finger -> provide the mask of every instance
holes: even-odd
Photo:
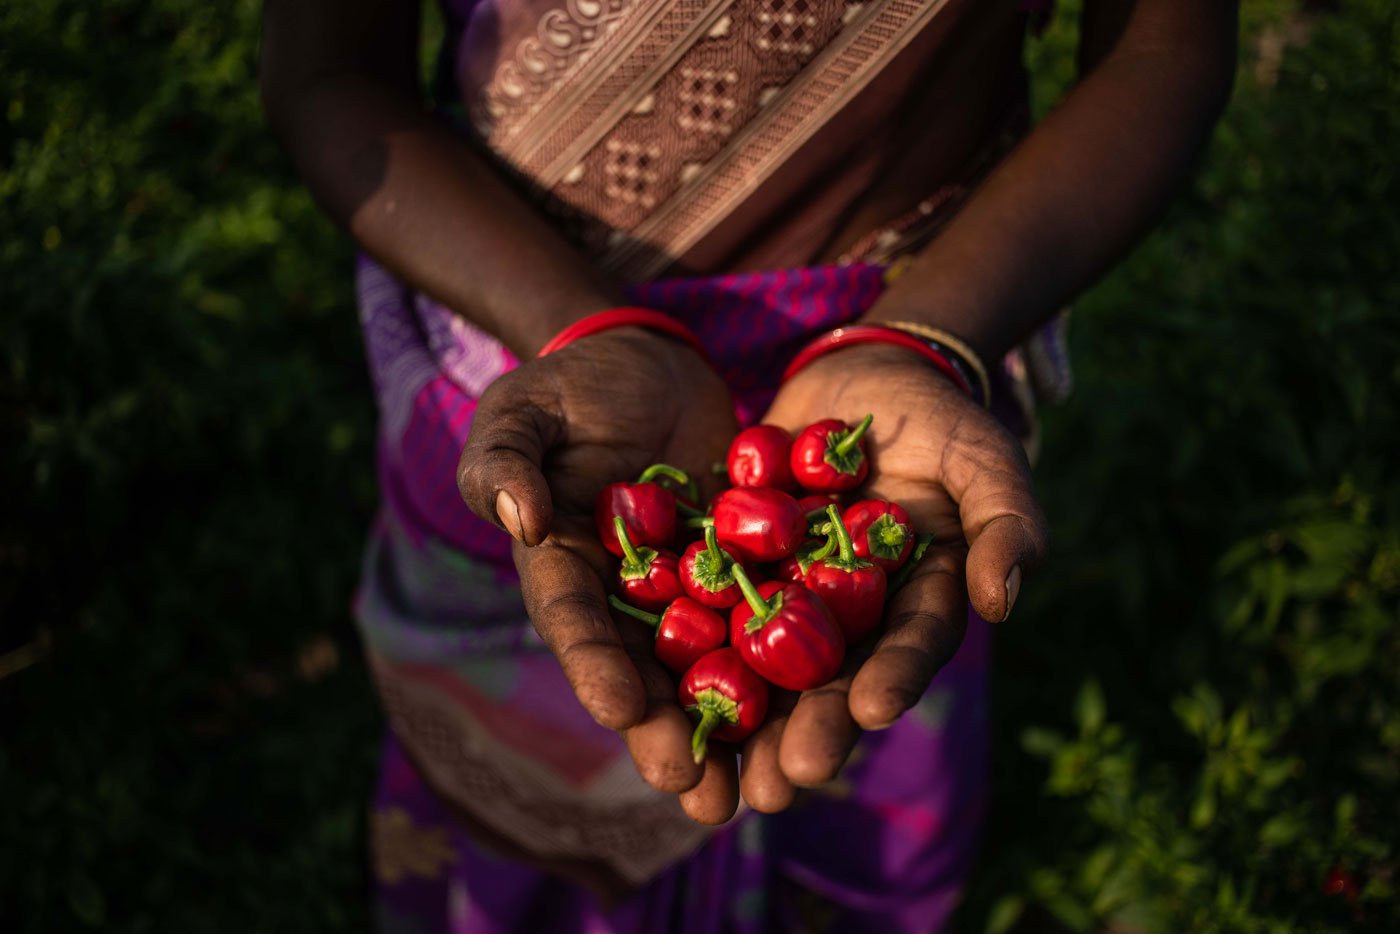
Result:
[[[531,546],[539,544],[548,535],[553,515],[552,498],[541,468],[545,454],[559,433],[558,420],[525,395],[513,373],[492,385],[483,396],[473,417],[472,427],[458,463],[458,487],[465,502],[479,516],[502,527],[518,541]]]
[[[962,640],[966,621],[961,549],[935,545],[929,549],[906,584],[891,596],[886,613],[886,627],[873,652],[856,674],[850,692],[850,712],[856,723],[865,730],[885,729],[919,701],[935,674],[952,658]]]
[[[675,686],[657,664],[639,658],[647,691],[646,713],[640,722],[621,733],[641,777],[654,788],[665,793],[680,793],[695,788],[705,774],[705,766],[694,761],[691,749],[691,737],[694,725],[677,704]]]
[[[775,714],[771,707],[769,717],[756,733],[747,740],[743,752],[740,775],[740,793],[751,808],[762,813],[777,813],[791,806],[797,790],[779,765],[779,747],[788,719],[787,713]]]
[[[694,761],[690,740],[694,725],[678,704],[676,684],[671,676],[656,659],[654,653],[655,631],[632,618],[614,615],[623,644],[641,678],[646,701],[646,710],[641,722],[623,731],[622,735],[641,777],[655,789],[668,793],[679,793],[694,788],[704,775],[704,766]]]
[[[986,620],[1001,621],[1008,618],[1018,596],[1023,575],[1043,559],[1049,544],[1049,526],[1033,491],[1029,466],[1021,447],[1002,432],[996,435],[984,435],[968,443],[958,442],[945,457],[944,483],[958,504],[963,530],[970,547],[966,564],[967,590],[975,611]]]
[[[687,815],[697,822],[710,825],[723,824],[733,817],[737,809],[738,799],[738,782],[736,772],[736,754],[732,746],[726,743],[714,742],[709,745],[709,750],[703,766],[704,774],[697,786],[680,794],[680,802]]]
[[[665,793],[680,793],[694,788],[704,775],[704,766],[695,763],[690,750],[690,742],[693,725],[672,698],[650,701],[641,722],[623,731],[623,738],[641,777],[654,788]]]
[[[782,733],[779,743],[779,764],[782,772],[794,786],[809,786],[822,784],[833,779],[847,759],[859,736],[859,730],[850,713],[848,695],[852,678],[847,674],[822,687],[804,692],[799,698]]]
[[[602,583],[595,569],[570,545],[568,536],[556,534],[534,549],[518,545],[513,550],[527,613],[547,646],[553,652],[581,704],[599,724],[612,729],[625,729],[640,723],[647,711],[647,690],[642,678],[625,648],[604,601]]]

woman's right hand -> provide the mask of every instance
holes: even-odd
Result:
[[[599,543],[593,520],[594,498],[605,484],[633,479],[652,463],[665,462],[690,471],[703,488],[716,482],[709,465],[723,460],[737,428],[732,400],[722,380],[697,353],[671,338],[636,328],[622,328],[585,338],[543,358],[532,360],[494,382],[481,397],[457,473],[462,496],[476,514],[503,527],[515,540],[514,554],[527,612],[547,646],[553,651],[579,700],[598,723],[621,732],[642,777],[656,789],[681,795],[687,811],[699,821],[720,822],[731,816],[737,803],[737,776],[733,752],[716,751],[702,768],[693,762],[690,750],[691,723],[678,703],[673,680],[654,658],[651,634],[642,626],[617,626],[605,602],[614,560]]]
[[[582,703],[599,722],[622,731],[643,777],[661,790],[688,791],[681,799],[696,819],[718,821],[732,815],[737,785],[732,755],[716,754],[701,771],[689,758],[689,723],[676,703],[671,679],[656,664],[643,626],[615,626],[602,599],[610,567],[591,527],[592,496],[607,483],[633,478],[658,460],[697,471],[702,484],[736,432],[732,404],[721,381],[693,351],[650,332],[621,329],[590,337],[501,377],[482,397],[458,471],[463,496],[476,514],[501,525],[516,538],[515,556],[530,617],[558,657]],[[473,148],[428,114],[418,86],[419,5],[388,0],[267,0],[260,82],[268,116],[317,198],[363,247],[407,285],[466,316],[525,359],[577,316],[617,305],[618,289]]]

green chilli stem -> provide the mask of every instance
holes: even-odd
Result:
[[[896,550],[902,548],[908,536],[906,529],[903,524],[898,522],[891,514],[887,513],[873,522],[870,528],[876,529],[876,534],[880,544],[888,548]]]
[[[808,556],[807,566],[830,557],[832,553],[837,551],[838,546],[838,542],[835,536],[828,532],[826,540],[822,547]]]
[[[691,517],[686,519],[683,524],[686,528],[701,529],[710,528],[714,526],[714,518],[711,516],[703,516]]]
[[[893,592],[904,585],[912,575],[913,570],[922,559],[933,541],[933,535],[928,533],[916,535],[916,544],[907,562],[898,572],[890,583],[889,592]]]
[[[732,568],[732,573],[742,592],[746,601],[753,612],[753,620],[757,620],[760,626],[770,618],[774,609],[759,593],[757,588],[748,577],[740,564],[736,562]]]
[[[613,522],[616,536],[622,548],[627,563],[639,566],[643,565],[644,561],[628,537],[624,521],[621,516],[614,516]]]
[[[856,561],[852,541],[836,506],[832,504],[827,507],[827,513],[833,534],[839,546],[840,562],[844,565],[849,565]]]
[[[646,468],[638,478],[638,483],[653,482],[656,477],[661,476],[667,477],[684,487],[690,489],[692,482],[688,473],[678,468],[662,463],[657,463]]]
[[[696,764],[703,764],[707,751],[707,740],[712,732],[726,722],[724,716],[712,707],[701,707],[701,718],[692,736],[692,742],[691,746],[693,758]]]
[[[662,615],[652,614],[624,602],[615,595],[609,595],[608,601],[611,606],[621,612],[646,623],[654,628],[658,628],[662,620]]]
[[[717,688],[709,687],[695,693],[695,704],[686,708],[688,712],[700,714],[701,720],[692,736],[692,752],[698,765],[702,763],[706,752],[706,743],[712,732],[720,726],[739,723],[739,702],[725,695]]]
[[[868,430],[873,420],[873,413],[865,415],[863,421],[835,446],[835,452],[839,455],[843,455],[850,451],[860,440]]]
[[[704,538],[707,552],[711,555],[713,560],[717,563],[717,567],[723,568],[724,552],[721,551],[717,538],[717,533],[712,523],[704,527]]]

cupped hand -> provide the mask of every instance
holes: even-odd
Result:
[[[744,747],[741,793],[759,811],[779,811],[791,802],[797,786],[820,784],[835,778],[863,729],[885,729],[917,702],[938,670],[952,658],[964,635],[967,601],[982,618],[1001,622],[1011,613],[1024,572],[1042,557],[1049,541],[1046,521],[1033,493],[1028,463],[1020,444],[995,419],[928,364],[903,348],[863,344],[820,357],[784,385],[764,419],[795,433],[814,421],[835,417],[854,425],[867,414],[875,415],[868,436],[871,476],[859,494],[900,502],[908,511],[917,531],[935,539],[905,585],[889,598],[883,631],[869,653],[851,652],[846,668],[834,682],[786,700]]]
[[[527,613],[560,664],[579,701],[598,723],[621,732],[642,777],[658,790],[681,794],[685,809],[697,819],[719,823],[731,816],[738,800],[734,754],[717,751],[703,766],[693,763],[690,748],[691,723],[678,704],[675,683],[653,656],[651,631],[631,619],[618,625],[606,605],[606,585],[616,565],[600,544],[592,520],[595,494],[608,483],[634,480],[648,466],[661,461],[690,471],[703,488],[714,481],[709,465],[722,460],[737,429],[732,400],[720,377],[696,353],[670,338],[627,327],[582,339],[548,356],[525,363],[492,384],[480,400],[457,473],[463,498],[476,514],[503,527],[515,540],[514,553]]]

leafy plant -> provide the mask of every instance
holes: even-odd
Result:
[[[1000,723],[994,826],[962,925],[971,929],[1170,930],[1393,930],[1400,922],[1395,893],[1400,790],[1400,576],[1400,492],[1395,479],[1400,288],[1388,269],[1400,245],[1400,219],[1377,206],[1398,200],[1393,152],[1400,143],[1400,20],[1391,4],[1357,1],[1320,15],[1294,4],[1245,4],[1246,42],[1235,100],[1193,185],[1152,240],[1075,307],[1073,343],[1079,378],[1075,399],[1048,414],[1040,478],[1057,533],[1057,551],[1017,612],[1021,623],[1000,630],[996,722]],[[1039,51],[1053,80],[1064,81],[1070,44],[1054,32]]]

